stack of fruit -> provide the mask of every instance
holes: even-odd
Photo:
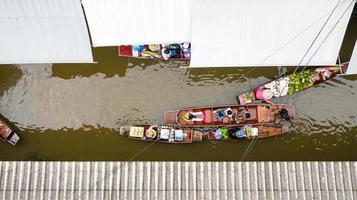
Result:
[[[301,91],[313,85],[312,77],[316,76],[315,75],[315,71],[313,70],[308,70],[306,71],[290,75],[289,77],[288,94],[291,95]]]

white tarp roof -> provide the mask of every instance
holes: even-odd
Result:
[[[190,41],[191,19],[191,0],[83,0],[82,3],[84,8],[90,31],[92,40],[94,46],[113,46],[131,44],[156,44],[180,42],[186,42]]]
[[[357,41],[356,41],[353,51],[349,64],[346,74],[357,74]]]
[[[335,64],[342,42],[344,35],[353,7],[353,0],[267,0],[263,1],[259,0],[192,0],[192,43],[191,66],[196,67],[229,66],[274,66],[278,65],[291,66],[295,66],[299,64],[328,17],[339,1],[339,4],[328,22],[313,46],[301,64],[316,65],[328,65]],[[315,56],[312,54],[319,49]],[[313,58],[308,64],[308,59]],[[338,21],[337,27],[333,28]],[[327,40],[323,42],[328,34]],[[328,33],[333,30],[330,35]]]
[[[23,63],[70,63],[93,62],[89,37],[82,8],[79,0],[0,0],[0,64]]]

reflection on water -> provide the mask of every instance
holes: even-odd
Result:
[[[249,142],[206,142],[187,145],[154,144],[137,156],[137,152],[151,144],[139,141],[132,141],[118,134],[119,126],[128,124],[163,123],[163,111],[192,106],[201,106],[236,103],[235,96],[268,81],[277,75],[294,69],[272,67],[261,70],[256,68],[186,69],[181,67],[188,63],[148,61],[116,57],[116,48],[96,48],[94,52],[95,60],[99,63],[89,64],[21,65],[16,66],[4,65],[0,66],[0,112],[22,130],[21,140],[18,146],[12,147],[4,143],[0,143],[0,160],[129,160],[136,156],[134,160],[240,160]],[[290,103],[296,106],[297,115],[305,124],[294,128],[287,134],[280,137],[258,140],[253,149],[248,156],[247,160],[356,160],[357,130],[357,106],[356,102],[357,86],[357,75],[348,77],[339,77],[297,95],[275,100],[276,103]],[[356,38],[356,27],[350,25],[341,53],[341,58],[346,61],[352,50],[351,38]],[[349,24],[356,24],[357,20],[353,19]]]

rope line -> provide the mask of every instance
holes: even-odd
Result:
[[[351,2],[343,13],[334,25],[320,44],[314,53],[308,61],[306,65],[304,67],[302,71],[306,69],[307,66],[311,61],[318,51],[322,46],[332,32],[337,26],[341,20],[345,15],[349,9],[354,3],[354,1],[351,1]]]
[[[337,8],[341,1],[342,0],[339,0],[335,6],[326,20],[316,36],[312,42],[309,47],[300,61],[298,65],[295,69],[293,73],[296,73],[305,58],[310,51],[313,46],[321,34],[328,22]],[[307,66],[309,62],[307,63],[306,63],[305,67]]]
[[[240,161],[243,161],[248,154],[249,154],[252,149],[254,145],[258,139],[257,137],[254,137],[246,149],[242,156]]]

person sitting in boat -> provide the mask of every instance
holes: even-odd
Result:
[[[236,119],[237,123],[240,123],[250,119],[251,115],[246,109],[241,109],[240,111],[239,109],[237,116],[236,114]]]
[[[245,132],[240,128],[238,127],[233,128],[229,129],[229,132],[228,130],[230,138],[235,139],[244,139],[246,136]]]
[[[216,115],[216,119],[219,121],[223,121],[224,117],[226,116],[225,111],[225,110],[220,108],[220,109],[215,110],[214,112]]]
[[[149,139],[155,139],[157,136],[158,130],[157,125],[152,125],[154,126],[150,126],[148,130],[146,131],[145,136]]]
[[[228,118],[232,119],[233,117],[233,112],[231,108],[226,108],[225,110],[225,114]]]
[[[163,47],[161,51],[162,57],[165,59],[163,60],[168,60],[171,56],[171,51],[165,47],[164,48]]]
[[[186,58],[190,58],[191,56],[190,43],[182,43],[181,45],[181,49],[183,52],[184,57]]]
[[[184,121],[189,122],[199,122],[203,121],[204,117],[203,113],[201,112],[188,112],[184,114],[182,118]]]
[[[276,126],[281,127],[282,127],[284,132],[288,131],[292,125],[291,118],[290,119],[289,113],[287,109],[282,108],[282,109],[279,110],[275,112],[275,113],[277,117],[275,122]]]
[[[273,94],[271,90],[266,88],[263,86],[262,86],[260,87],[255,91],[255,95],[256,99],[265,101],[266,102],[270,104],[274,104],[269,100],[272,99],[273,95]]]

